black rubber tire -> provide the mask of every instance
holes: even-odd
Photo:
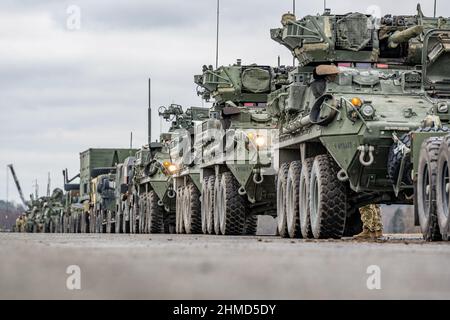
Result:
[[[164,215],[163,208],[158,205],[159,198],[155,191],[151,190],[148,194],[147,203],[146,205],[148,209],[148,222],[147,229],[149,233],[154,234],[159,234],[164,232],[163,227],[164,223],[163,219]]]
[[[424,240],[429,241],[437,241],[442,240],[437,217],[436,197],[437,165],[439,152],[442,142],[442,138],[438,137],[433,137],[424,141],[421,147],[421,151],[419,156],[417,186],[417,203],[420,225]]]
[[[131,227],[130,219],[129,204],[127,203],[126,202],[123,206],[123,233],[129,234],[130,232],[130,225]],[[127,219],[128,216],[128,221]]]
[[[108,225],[107,216],[107,211],[105,208],[103,211],[102,209],[101,219],[100,223],[101,233],[106,234],[107,232],[107,223]]]
[[[288,175],[289,167],[289,163],[283,163],[280,168],[278,173],[277,182],[277,231],[280,236],[284,238],[288,236],[286,220],[286,186]]]
[[[299,215],[301,234],[304,239],[308,239],[313,238],[311,227],[310,212],[310,181],[311,171],[314,160],[314,158],[309,158],[304,161],[300,175],[299,188]]]
[[[391,147],[388,156],[387,168],[388,174],[389,179],[391,179],[393,184],[397,183],[398,176],[400,168],[401,162],[403,156],[401,152],[397,152],[397,145],[394,143]],[[406,157],[405,162],[404,173],[401,181],[407,185],[413,185],[412,177],[411,173],[413,169],[413,166],[410,155],[409,153]],[[424,128],[419,128],[414,132],[449,132],[449,128],[445,127],[439,128],[426,127]],[[400,141],[404,143],[408,148],[411,148],[412,142],[412,133],[407,133],[399,137]]]
[[[201,208],[200,197],[200,192],[197,187],[193,182],[189,182],[186,187],[186,193],[185,197],[186,197],[185,209],[183,219],[184,217],[184,224],[185,230],[187,234],[202,234]]]
[[[247,216],[245,220],[244,231],[243,235],[256,235],[257,231],[258,221],[258,216],[254,215],[250,216]]]
[[[167,212],[164,214],[163,215],[164,233],[167,234],[175,234],[176,232],[176,218],[175,213],[171,212]]]
[[[319,155],[314,160],[311,172],[310,189],[310,210],[311,228],[315,239],[341,239],[344,233],[346,217],[346,189],[343,183],[337,179],[338,167],[332,158],[328,155]]]
[[[437,168],[436,194],[437,214],[438,222],[441,234],[443,240],[449,240],[450,228],[450,191],[448,186],[450,182],[450,135],[446,135],[443,139],[439,153]]]
[[[179,234],[183,234],[184,232],[183,212],[184,210],[184,198],[185,196],[184,187],[180,187],[177,192],[176,205],[176,233]]]
[[[120,234],[123,233],[123,216],[119,210],[116,212],[115,223],[115,232],[116,234]]]
[[[111,234],[112,232],[112,219],[111,212],[112,211],[108,210],[106,212],[106,232],[107,234]]]
[[[209,177],[204,177],[202,181],[201,196],[201,215],[202,233],[207,235],[208,231],[208,221],[209,207],[210,209],[209,202],[209,187],[208,180],[209,182]]]
[[[138,229],[140,234],[144,234],[147,233],[147,226],[146,226],[148,215],[148,209],[146,201],[147,195],[148,194],[141,194],[139,197],[139,207],[138,205],[139,210],[138,214],[139,216],[138,225]]]
[[[216,177],[213,175],[208,178],[208,192],[207,196],[208,202],[208,210],[206,219],[207,221],[207,233],[212,235],[215,234],[214,223],[214,219],[215,201],[214,197]]]
[[[213,210],[213,224],[214,228],[213,229],[213,234],[220,235],[221,235],[220,224],[221,209],[222,209],[220,205],[221,201],[222,194],[221,187],[221,181],[222,175],[218,175],[215,179],[213,193],[214,191],[214,198],[213,203],[214,201]]]
[[[240,186],[230,171],[222,174],[221,181],[221,196],[218,204],[220,207],[220,230],[222,235],[242,235],[244,232],[244,228],[246,213],[246,204],[243,197],[238,192]]]
[[[301,161],[294,161],[290,163],[288,173],[288,178],[286,184],[286,217],[287,233],[290,238],[300,238],[301,236],[300,222],[299,207],[299,197],[300,193],[299,191],[300,177],[302,168]]]

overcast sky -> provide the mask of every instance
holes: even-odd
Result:
[[[91,147],[128,147],[130,131],[134,132],[134,147],[147,143],[147,79],[151,76],[153,83],[153,108],[175,102],[184,106],[203,105],[196,95],[193,75],[199,73],[203,64],[215,64],[215,32],[216,0],[125,0],[121,1],[103,0],[74,0],[70,1],[52,0],[0,0],[0,156],[0,199],[6,199],[6,164],[14,163],[26,197],[31,193],[34,179],[38,179],[41,195],[45,194],[48,171],[52,178],[52,188],[62,185],[62,169],[67,167],[72,175],[79,171],[79,152]],[[276,64],[278,54],[284,64],[290,64],[292,60],[289,52],[270,39],[269,29],[280,25],[280,15],[292,9],[292,0],[221,0],[221,21],[220,64],[231,64],[239,57],[246,63]],[[337,13],[356,11],[365,12],[373,5],[379,6],[381,13],[415,14],[416,2],[399,0],[369,1],[347,1],[327,0],[327,6]],[[297,16],[323,12],[323,0],[303,1],[297,0]],[[72,4],[81,9],[80,29],[72,30],[67,27],[68,18],[74,17],[66,12]],[[440,0],[439,15],[450,16],[450,4]],[[433,0],[421,1],[425,14],[433,15]],[[159,136],[161,122],[154,113],[153,137]],[[9,184],[9,198],[18,201],[18,196],[11,178]]]

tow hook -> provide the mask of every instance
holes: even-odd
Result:
[[[257,185],[262,184],[264,182],[264,178],[260,171],[258,170],[253,176],[253,182]]]
[[[373,153],[375,150],[376,149],[372,146],[364,145],[366,146],[362,146],[358,147],[358,149],[361,153],[359,159],[360,162],[363,166],[368,167],[372,165],[374,161],[374,157]],[[369,159],[366,162],[366,154],[368,154]]]

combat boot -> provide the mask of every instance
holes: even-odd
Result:
[[[383,238],[383,233],[380,229],[379,231],[371,232],[372,239],[374,240],[378,240],[382,238]]]
[[[356,240],[368,240],[372,239],[371,233],[367,228],[363,228],[363,231],[359,234],[354,236],[353,239]]]

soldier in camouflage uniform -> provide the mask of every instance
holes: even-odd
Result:
[[[354,237],[354,239],[359,240],[371,239],[374,240],[379,239],[383,236],[382,229],[383,231],[383,226],[381,218],[381,210],[379,205],[368,205],[360,208],[361,219],[363,223],[363,231],[359,234]]]
[[[21,232],[19,233],[25,232],[25,229],[26,219],[24,215],[20,215],[16,220],[16,232]]]

